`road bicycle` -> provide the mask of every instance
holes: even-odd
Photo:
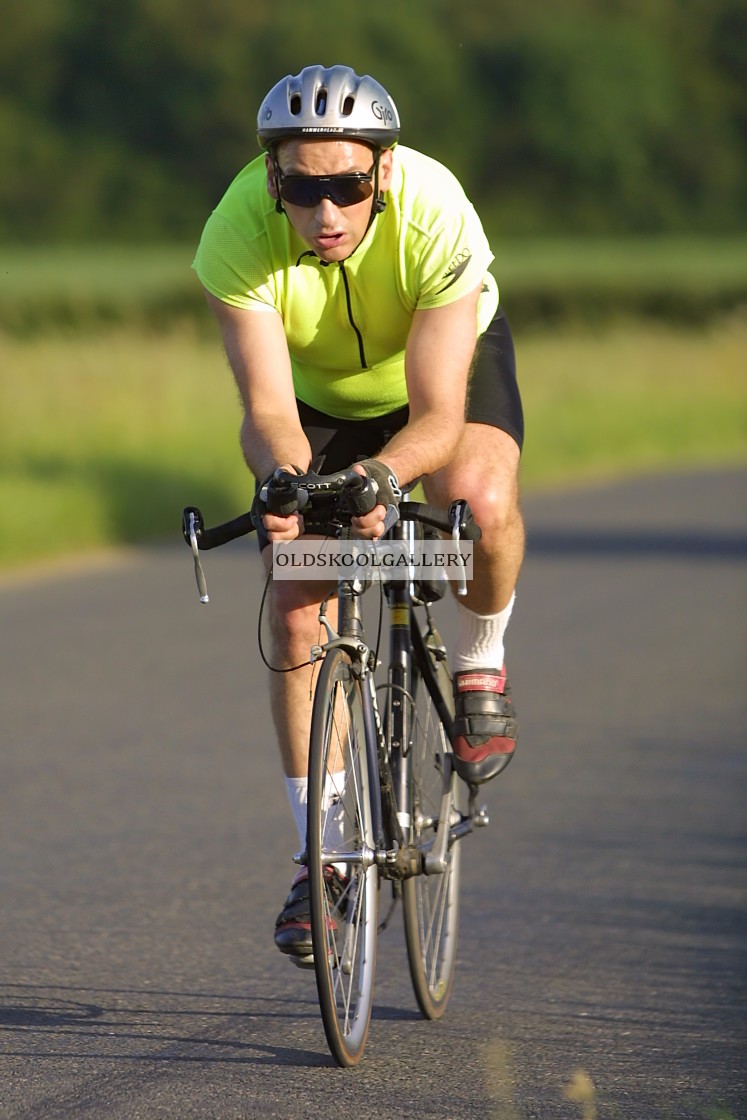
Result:
[[[465,787],[454,771],[451,742],[454,705],[446,649],[433,619],[432,605],[445,593],[446,579],[426,580],[417,561],[426,539],[450,542],[462,592],[466,589],[459,541],[480,539],[467,503],[455,501],[447,512],[410,499],[408,492],[398,506],[398,520],[385,537],[397,556],[396,578],[375,581],[369,569],[346,569],[321,604],[319,618],[328,640],[310,649],[310,662],[319,664],[310,731],[307,844],[295,861],[308,867],[313,958],[322,1019],[330,1051],[340,1066],[354,1066],[363,1054],[371,1021],[378,932],[389,919],[379,922],[379,898],[383,881],[391,883],[392,905],[401,898],[409,969],[418,1006],[426,1019],[440,1019],[446,1008],[454,977],[459,916],[461,838],[489,822],[485,808],[477,805],[478,786]],[[303,511],[306,534],[322,534],[327,541],[345,541],[352,514],[365,512],[377,503],[368,479],[349,469],[328,476],[277,471],[263,496],[275,512]],[[249,532],[254,526],[249,513],[217,527],[206,529],[200,510],[189,506],[183,513],[183,534],[192,549],[201,601],[209,599],[199,553]],[[385,667],[366,640],[361,597],[377,583],[389,615],[389,655]],[[331,599],[338,601],[337,626],[332,626],[328,609]],[[338,890],[329,889],[334,876]]]

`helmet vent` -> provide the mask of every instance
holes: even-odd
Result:
[[[347,96],[344,101],[341,111],[341,116],[348,116],[352,113],[354,108],[355,100],[353,96]]]
[[[301,115],[302,103],[300,94],[293,94],[290,100],[290,111],[292,115],[297,116]]]
[[[318,91],[316,99],[315,111],[318,116],[322,116],[325,114],[327,105],[327,90],[323,88]]]

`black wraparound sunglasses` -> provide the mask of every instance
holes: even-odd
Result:
[[[285,175],[277,168],[277,181],[280,198],[289,204],[307,208],[317,207],[324,198],[330,199],[336,206],[344,208],[367,200],[374,193],[372,183],[376,162],[368,172],[354,172],[328,176]]]

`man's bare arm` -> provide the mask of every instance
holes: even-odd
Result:
[[[394,471],[400,481],[405,482],[424,474],[431,474],[449,462],[464,431],[464,417],[468,377],[477,339],[477,305],[481,288],[442,308],[415,311],[406,349],[406,373],[410,415],[408,423],[381,451],[380,456]]]
[[[220,325],[225,350],[243,402],[244,412],[241,433],[241,445],[247,463],[257,479],[265,478],[277,465],[293,464],[304,470],[308,469],[311,457],[310,446],[300,424],[293,386],[290,360],[282,320],[275,310],[256,311],[234,308],[206,292],[207,300]]]

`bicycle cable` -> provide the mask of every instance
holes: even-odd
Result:
[[[266,601],[272,579],[273,566],[270,565],[266,579],[262,595],[258,614],[257,631],[257,641],[259,653],[262,661],[268,670],[275,673],[287,673],[296,671],[304,667],[312,665],[311,659],[290,667],[277,667],[271,664],[265,655],[262,639],[262,624],[265,606]]]
[[[297,665],[286,667],[277,667],[271,664],[265,654],[262,638],[262,625],[267,597],[272,579],[273,566],[271,563],[265,582],[259,607],[257,625],[257,644],[261,660],[268,670],[275,673],[289,673],[314,664],[310,659]],[[375,648],[374,649],[374,664],[378,664],[383,625],[383,604],[384,596],[383,583],[380,582],[379,599],[379,607]]]

